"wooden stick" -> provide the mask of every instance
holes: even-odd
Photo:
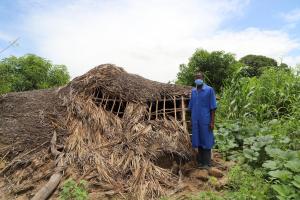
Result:
[[[169,114],[174,113],[174,110],[170,111],[165,111],[165,114]],[[163,110],[159,110],[157,113],[159,114],[157,115],[163,115],[164,111],[163,113]],[[177,112],[181,112],[182,111],[181,107],[180,109],[177,109]],[[151,115],[156,115],[156,112],[152,112]]]
[[[158,119],[158,100],[156,100],[156,119]]]
[[[103,100],[103,98],[94,98],[95,100],[99,100],[100,101],[100,100]],[[114,101],[115,99],[113,98],[112,99],[106,99],[110,101]],[[116,102],[120,101],[119,99],[116,99]],[[104,98],[105,99],[105,98]]]
[[[174,102],[174,106],[175,116],[174,114],[175,120],[177,120],[177,115],[176,111],[177,113],[176,108],[176,97],[174,95],[173,104]]]
[[[152,119],[151,118],[151,114],[152,104],[152,100],[150,104],[149,111],[148,120]]]
[[[181,102],[182,108],[182,119],[184,130],[187,131],[186,116],[185,107],[185,103],[183,98],[183,96],[181,101],[183,102]]]
[[[163,108],[163,115],[164,121],[166,117],[165,113],[165,109],[166,97],[164,95]]]
[[[36,193],[32,199],[33,200],[46,200],[51,195],[58,185],[63,175],[63,171],[65,167],[65,163],[63,159],[63,153],[58,151],[55,149],[56,145],[56,132],[54,132],[51,142],[51,151],[53,154],[53,155],[58,157],[56,160],[57,165],[54,171],[56,172],[50,177],[50,178],[48,182]]]
[[[112,112],[115,105],[116,100],[116,96],[113,102],[112,109],[111,107],[111,112]]]
[[[102,106],[103,101],[105,96],[104,92],[102,95],[100,106]]]
[[[121,109],[122,100],[121,98],[119,105],[117,113],[117,117],[119,115],[120,107]]]
[[[109,95],[105,101],[104,109],[106,109],[106,108],[108,101]]]

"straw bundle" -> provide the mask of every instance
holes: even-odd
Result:
[[[105,193],[126,195],[136,199],[156,198],[174,189],[178,181],[178,176],[172,174],[170,169],[164,169],[157,165],[157,160],[165,154],[176,155],[183,159],[190,157],[192,153],[189,136],[183,124],[171,116],[167,116],[163,119],[148,120],[147,116],[149,107],[148,102],[159,100],[175,96],[188,96],[189,88],[155,82],[148,80],[136,75],[129,74],[121,68],[107,64],[95,68],[84,75],[75,79],[59,92],[67,109],[67,117],[66,121],[69,134],[65,142],[65,158],[67,163],[79,170],[84,174],[90,173],[90,183],[96,185]],[[112,98],[126,102],[122,117],[106,109],[106,105],[95,103],[95,96],[100,90],[104,98]]]

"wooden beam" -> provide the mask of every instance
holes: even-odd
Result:
[[[177,110],[176,105],[176,98],[175,95],[173,99],[174,109],[174,115],[176,121],[177,119],[177,113],[176,108]]]
[[[166,119],[165,108],[166,101],[166,97],[164,95],[163,108],[163,115],[164,121]]]
[[[105,101],[104,109],[106,109],[107,104],[109,97],[109,95]]]
[[[113,102],[112,109],[111,107],[111,112],[112,112],[115,105],[116,100],[116,96]]]
[[[148,120],[151,120],[151,113],[152,105],[152,101],[151,101],[149,109]]]
[[[119,115],[120,107],[121,109],[122,100],[121,98],[117,112],[117,117]]]
[[[185,102],[183,96],[181,100],[182,112],[182,119],[184,130],[187,131],[186,117],[185,106]]]
[[[102,95],[100,106],[102,106],[102,104],[104,100],[105,94],[103,92]]]
[[[156,100],[156,119],[158,119],[158,100]]]

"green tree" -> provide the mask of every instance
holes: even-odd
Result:
[[[278,64],[277,61],[272,58],[260,55],[247,55],[243,57],[239,60],[239,61],[245,65],[246,65],[243,70],[242,72],[244,76],[252,77],[255,76],[259,76],[263,73],[261,72],[267,68],[279,68],[289,70],[288,65],[284,63]]]
[[[223,80],[229,78],[234,71],[241,66],[235,59],[234,55],[230,53],[226,53],[223,51],[217,51],[209,52],[205,50],[201,49],[197,49],[196,51],[189,60],[188,64],[181,64],[179,67],[179,72],[177,75],[177,79],[175,83],[185,85],[194,85],[194,74],[200,71],[204,73],[205,77],[205,81],[210,85],[215,88],[216,91],[220,91],[223,84]]]
[[[25,91],[29,90],[49,88],[64,85],[69,81],[70,77],[68,72],[66,66],[62,65],[54,65],[49,61],[45,59],[35,55],[31,54],[27,54],[27,55],[20,57],[11,56],[0,61],[0,93],[4,93],[16,91]]]

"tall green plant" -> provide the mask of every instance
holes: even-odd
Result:
[[[223,118],[230,119],[234,119],[238,118],[241,119],[254,118],[262,122],[262,121],[276,118],[287,117],[293,116],[299,112],[300,100],[300,77],[299,77],[288,71],[275,69],[269,69],[264,71],[260,77],[242,77],[237,74],[225,88],[224,88],[220,102],[220,107],[219,112]]]

